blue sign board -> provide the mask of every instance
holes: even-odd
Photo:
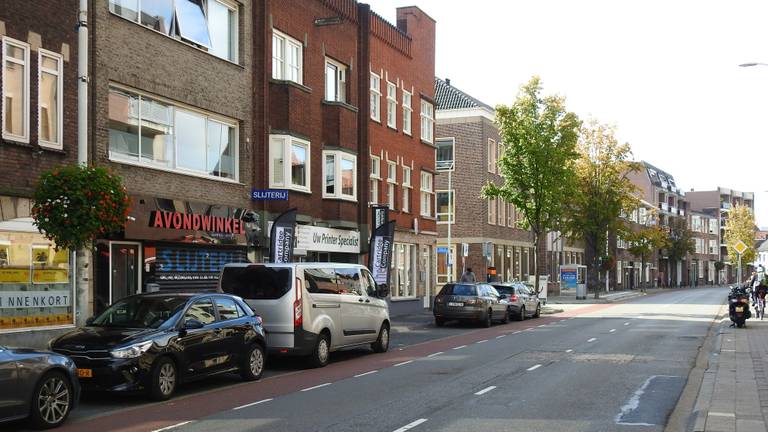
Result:
[[[446,247],[437,247],[437,253],[442,254],[447,254],[448,252],[448,248]]]
[[[577,269],[561,269],[560,274],[561,280],[565,288],[569,289],[572,288],[577,288],[578,283],[577,274]]]
[[[259,190],[253,189],[251,196],[252,200],[279,200],[288,201],[288,190],[284,189],[269,189]]]

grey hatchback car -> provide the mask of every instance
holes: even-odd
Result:
[[[447,320],[461,320],[479,322],[486,327],[490,327],[494,321],[508,322],[507,303],[490,284],[482,283],[447,283],[435,298],[433,311],[436,326],[443,326]]]
[[[492,285],[508,304],[508,312],[510,319],[521,321],[528,317],[539,318],[541,311],[541,303],[539,299],[526,284],[519,282],[510,282],[506,283],[494,283]]]

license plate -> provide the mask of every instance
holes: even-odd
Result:
[[[743,312],[744,308],[740,306],[739,306],[735,308],[735,311],[738,312]]]
[[[92,369],[82,369],[78,368],[77,371],[77,376],[80,378],[92,378]]]
[[[458,302],[450,302],[449,301],[448,306],[455,307],[463,307],[464,305],[464,303]]]

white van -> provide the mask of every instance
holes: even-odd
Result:
[[[247,264],[228,264],[223,268],[219,282],[219,291],[236,295],[244,299],[256,313],[263,318],[266,332],[268,349],[271,354],[309,356],[312,364],[317,367],[325,366],[328,362],[330,352],[343,348],[370,344],[374,352],[384,352],[388,350],[390,324],[387,300],[388,290],[385,286],[377,287],[371,273],[365,266],[354,264],[328,263]]]

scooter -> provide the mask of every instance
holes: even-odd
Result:
[[[732,287],[728,297],[729,303],[729,316],[734,325],[740,328],[745,326],[746,319],[751,318],[750,303],[750,299],[748,294],[744,288],[738,287]]]

